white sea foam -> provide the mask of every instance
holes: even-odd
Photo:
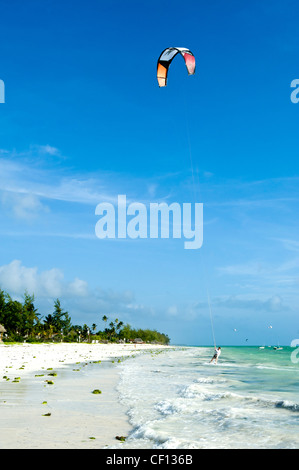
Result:
[[[146,355],[127,361],[121,365],[121,381],[119,387],[120,396],[128,411],[128,417],[134,429],[122,447],[129,448],[254,448],[295,448],[299,446],[298,422],[296,417],[299,409],[296,399],[298,392],[298,384],[289,370],[287,360],[276,365],[274,361],[283,359],[271,356],[266,357],[268,369],[264,371],[257,369],[257,364],[261,364],[260,354],[255,362],[254,353],[244,354],[242,350],[223,350],[223,362],[219,361],[217,367],[212,367],[206,360],[212,350],[205,348],[188,348],[169,351],[151,357]],[[240,363],[236,362],[237,357]]]
[[[175,402],[171,403],[171,402],[167,400],[159,402],[155,406],[156,410],[158,411],[163,415],[172,415],[172,414],[181,412],[185,407],[185,405],[181,405],[177,402]]]

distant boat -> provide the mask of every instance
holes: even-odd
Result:
[[[260,346],[259,349],[264,349],[266,347],[264,346]]]
[[[281,350],[284,348],[280,347],[279,341],[277,341],[277,346],[274,346],[273,349],[276,350]]]

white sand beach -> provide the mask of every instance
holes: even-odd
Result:
[[[126,436],[130,428],[124,406],[119,402],[116,387],[118,383],[118,362],[147,350],[166,348],[167,346],[139,344],[89,344],[85,343],[25,344],[0,345],[0,449],[9,449],[102,448],[119,443],[115,436]],[[101,390],[99,394],[91,393],[95,390]]]

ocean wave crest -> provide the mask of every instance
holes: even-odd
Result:
[[[155,409],[161,413],[163,415],[170,415],[181,412],[184,407],[166,400],[162,400],[164,401],[161,401],[155,405]]]
[[[244,395],[237,393],[229,391],[221,391],[217,392],[210,390],[203,390],[203,388],[199,385],[203,383],[210,384],[214,382],[210,381],[196,381],[198,382],[188,386],[181,389],[180,396],[184,398],[191,399],[199,399],[203,401],[228,400],[234,400],[239,402],[245,402],[249,405],[255,405],[263,407],[269,407],[280,408],[288,410],[294,412],[299,412],[299,404],[285,400],[277,400],[269,398],[257,396],[251,395],[253,396]]]

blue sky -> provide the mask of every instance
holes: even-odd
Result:
[[[118,317],[134,326],[154,328],[169,334],[174,344],[212,344],[212,335],[207,299],[210,294],[217,344],[257,344],[288,344],[299,335],[298,315],[299,257],[298,221],[299,143],[298,138],[299,106],[290,101],[291,81],[299,77],[299,36],[297,22],[299,7],[296,1],[207,2],[201,1],[112,1],[30,1],[2,1],[0,24],[0,77],[5,83],[5,104],[0,104],[0,285],[18,299],[26,289],[35,294],[40,313],[46,315],[52,311],[54,298],[59,297],[75,323],[102,324],[101,316]],[[200,250],[184,250],[183,240],[100,240],[95,237],[95,207],[99,202],[114,202],[119,194],[126,194],[129,201],[144,202],[194,202],[194,191],[198,202],[204,203],[204,244]],[[196,75],[189,78],[180,57],[171,64],[167,88],[159,89],[156,79],[156,62],[162,50],[170,46],[189,47],[196,57]],[[196,185],[192,185],[191,154]]]

